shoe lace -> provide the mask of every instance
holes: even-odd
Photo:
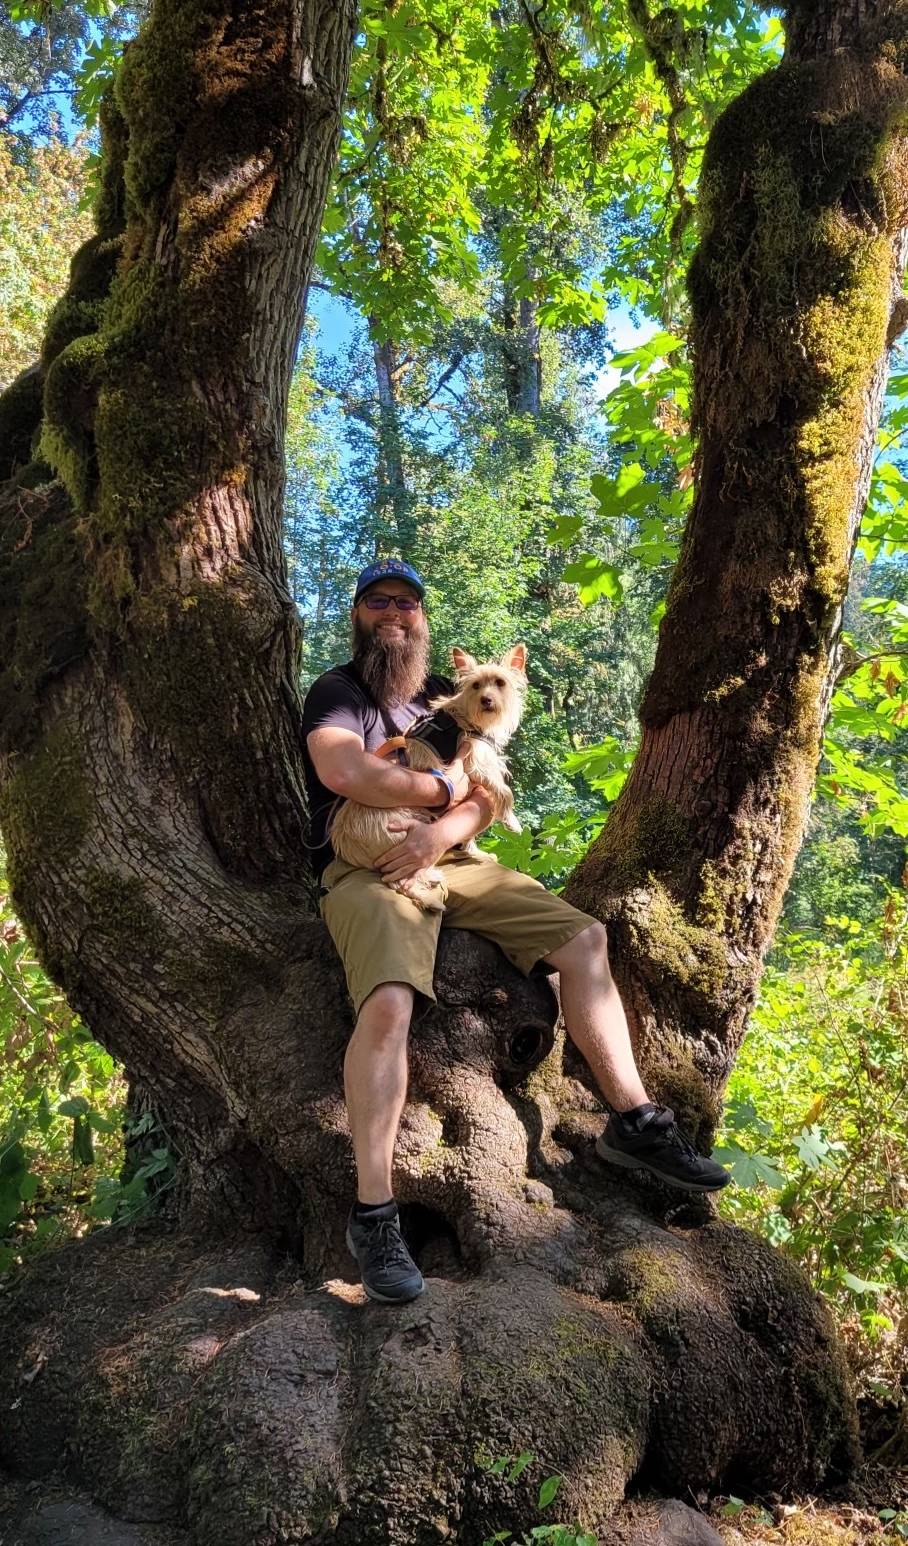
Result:
[[[667,1141],[679,1150],[688,1160],[702,1162],[702,1157],[694,1146],[686,1137],[679,1127],[674,1119],[674,1114],[669,1108],[658,1114],[653,1123],[656,1127],[661,1128]]]
[[[668,1140],[681,1151],[687,1159],[702,1162],[702,1157],[694,1146],[685,1136],[673,1120],[667,1131]]]
[[[412,1266],[412,1261],[395,1219],[378,1220],[370,1229],[366,1242],[370,1263],[383,1266],[396,1265],[407,1267]]]

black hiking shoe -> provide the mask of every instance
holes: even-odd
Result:
[[[392,1202],[375,1212],[365,1221],[356,1218],[352,1209],[348,1221],[346,1239],[348,1249],[359,1265],[366,1294],[373,1300],[389,1303],[404,1303],[416,1298],[424,1291],[425,1283],[402,1238],[397,1205]]]
[[[630,1169],[646,1169],[670,1185],[688,1191],[713,1191],[723,1188],[731,1179],[730,1174],[717,1163],[700,1155],[679,1129],[670,1108],[655,1108],[630,1119],[614,1112],[595,1146],[597,1155],[609,1163]]]

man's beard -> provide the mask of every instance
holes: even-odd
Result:
[[[421,614],[419,621],[400,637],[382,637],[381,630],[366,632],[359,617],[353,618],[353,659],[359,673],[375,702],[381,706],[405,704],[415,698],[422,688],[428,673],[430,641],[426,618]]]

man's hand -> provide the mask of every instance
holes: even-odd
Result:
[[[376,859],[375,866],[382,874],[383,881],[389,884],[409,879],[418,872],[436,864],[449,845],[438,823],[422,822],[417,818],[401,816],[388,823],[388,831],[406,832],[406,837]]]

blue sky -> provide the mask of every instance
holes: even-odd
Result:
[[[350,344],[356,325],[355,316],[348,307],[322,290],[312,289],[309,294],[307,313],[318,325],[318,349],[322,354],[340,354]],[[635,322],[627,308],[622,306],[608,313],[608,327],[612,348],[617,352],[637,346],[658,329],[658,324],[648,319],[641,323]],[[607,366],[596,378],[596,394],[604,398],[620,380],[620,371]]]

